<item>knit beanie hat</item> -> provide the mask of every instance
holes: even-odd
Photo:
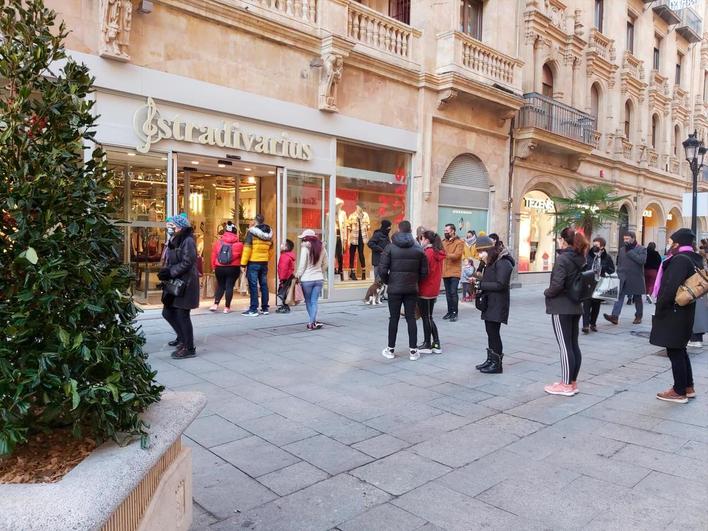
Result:
[[[487,236],[478,237],[475,246],[477,251],[481,251],[495,247],[495,244],[493,240]]]
[[[383,230],[387,230],[391,228],[392,224],[390,220],[385,219],[381,221],[381,227]]]
[[[681,246],[689,245],[693,245],[695,239],[695,235],[690,229],[686,228],[681,228],[670,236],[671,240],[675,243],[677,243]]]
[[[224,229],[225,232],[232,232],[232,233],[236,231],[236,227],[235,226],[231,220],[230,220],[228,221],[227,221],[225,226]]]
[[[185,213],[182,213],[178,215],[173,217],[172,222],[173,223],[178,227],[183,229],[191,227],[191,225]]]

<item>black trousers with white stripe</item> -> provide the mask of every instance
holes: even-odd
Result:
[[[578,340],[579,336],[579,326],[581,315],[561,315],[553,314],[552,321],[555,335],[560,349],[561,375],[563,383],[568,384],[577,380],[581,364],[582,358]]]

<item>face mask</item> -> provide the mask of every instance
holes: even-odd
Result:
[[[599,253],[601,249],[600,248],[598,245],[594,245],[593,247],[593,251],[596,253]]]
[[[486,262],[488,255],[489,254],[485,251],[483,251],[479,253],[480,259]]]
[[[167,233],[169,237],[170,236],[174,235],[175,231],[176,230],[172,227],[168,227],[167,229]]]

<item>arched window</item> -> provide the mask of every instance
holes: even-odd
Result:
[[[596,119],[596,123],[599,115],[600,99],[600,94],[597,82],[591,86],[591,115]]]
[[[659,141],[659,117],[656,113],[652,116],[651,137],[651,144],[653,149],[656,149]]]
[[[551,68],[547,63],[543,66],[542,89],[542,95],[549,97],[553,97],[553,91],[554,81],[553,72]]]
[[[679,151],[682,147],[681,135],[681,131],[680,127],[677,123],[674,128],[673,149],[673,156],[679,156]]]
[[[627,140],[631,140],[632,134],[632,102],[628,99],[625,104],[624,113],[624,135]]]

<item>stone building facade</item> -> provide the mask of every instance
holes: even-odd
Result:
[[[629,197],[623,206],[627,216],[621,227],[605,227],[610,244],[617,246],[620,230],[633,229],[663,245],[667,232],[685,216],[680,199],[691,186],[679,143],[694,128],[706,139],[708,36],[702,29],[706,0],[698,0],[693,7],[672,11],[669,0],[565,0],[363,0],[46,0],[68,24],[70,53],[90,66],[96,76],[96,113],[100,115],[98,137],[116,174],[116,199],[127,221],[124,258],[137,266],[139,292],[149,301],[161,241],[160,222],[163,216],[185,209],[197,222],[205,258],[226,219],[247,220],[258,209],[268,216],[279,242],[294,238],[304,228],[313,228],[326,239],[332,259],[328,281],[328,297],[355,297],[373,272],[366,240],[382,220],[409,218],[416,224],[442,229],[443,224],[496,232],[512,246],[529,281],[552,266],[553,240],[547,227],[552,195],[567,196],[576,185],[607,182]],[[202,294],[211,293],[208,263]]]

